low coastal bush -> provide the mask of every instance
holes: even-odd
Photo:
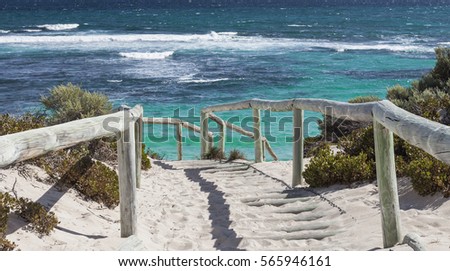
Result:
[[[0,251],[10,251],[14,250],[17,246],[16,244],[4,238],[0,237]]]
[[[436,61],[435,67],[429,72],[424,75],[418,80],[413,82],[410,87],[405,87],[398,85],[392,87],[388,89],[387,98],[398,106],[417,115],[448,125],[450,124],[450,48],[439,48],[435,49]]]
[[[450,166],[438,160],[419,148],[413,146],[408,144],[405,149],[407,155],[405,159],[408,162],[399,165],[402,167],[403,175],[410,177],[414,190],[423,196],[428,195],[433,195],[438,192],[442,193],[444,197],[450,197]]]
[[[0,115],[0,124],[1,122],[0,131],[0,136],[34,129],[40,128],[45,126],[45,117],[41,115],[35,114],[27,113],[17,117],[11,116],[7,114]]]
[[[76,148],[55,152],[40,159],[37,164],[44,169],[51,178],[49,181],[55,183],[55,182],[62,186],[71,187],[75,189],[86,198],[101,203],[110,208],[117,206],[119,199],[118,176],[115,170],[110,168],[99,161],[94,160],[89,154],[86,146],[79,146]]]
[[[78,191],[86,198],[101,203],[110,208],[117,206],[119,202],[119,187],[118,176],[115,170],[110,169],[109,167],[98,161],[94,161],[91,157],[85,156],[79,160],[69,168],[61,178],[60,181],[64,184],[74,187]]]
[[[146,148],[145,144],[142,144],[142,148],[141,150],[142,154],[142,158],[141,169],[144,170],[149,170],[151,167],[151,162],[149,156],[147,155]]]
[[[370,180],[374,178],[374,164],[367,160],[367,156],[365,153],[361,153],[356,156],[351,156],[347,154],[341,153],[334,154],[329,146],[325,144],[311,160],[303,175],[306,182],[312,187],[324,187],[336,184],[349,184],[360,181],[366,180]]]
[[[8,251],[13,250],[16,246],[16,245],[5,238],[6,232],[7,231],[8,217],[9,216],[12,199],[8,194],[0,192],[0,251]]]
[[[6,233],[7,227],[8,216],[10,212],[11,206],[13,206],[13,200],[14,200],[9,194],[0,192],[0,238],[3,238]]]
[[[62,123],[79,119],[102,115],[110,113],[112,109],[112,105],[107,96],[100,93],[91,92],[84,90],[79,86],[68,83],[69,84],[57,86],[50,90],[50,95],[41,97],[41,102],[45,107],[51,113],[50,118],[51,123]]]
[[[202,159],[216,160],[220,160],[225,159],[225,155],[223,151],[219,148],[214,146],[212,147],[211,147],[210,151],[203,156]]]
[[[30,223],[32,229],[39,233],[39,234],[48,235],[54,228],[59,223],[58,220],[53,212],[48,212],[45,207],[38,203],[24,198],[19,198],[17,201],[17,209],[16,213]]]
[[[237,149],[232,149],[229,153],[227,161],[232,161],[241,159],[242,160],[246,160],[245,154],[244,153]]]
[[[319,135],[320,136],[310,137],[304,138],[304,157],[308,158],[313,156],[317,154],[318,150],[320,150],[324,144],[328,144],[327,142],[323,141],[322,137]]]
[[[368,126],[368,127],[357,129],[347,136],[343,137],[339,139],[338,146],[347,154],[354,156],[358,155],[361,153],[365,153],[368,159],[368,160],[375,161],[374,141],[373,126]]]
[[[423,196],[430,195],[440,192],[446,197],[450,197],[450,166],[438,160],[419,148],[415,147],[394,135],[394,150],[396,162],[396,173],[398,177],[410,177],[414,190]],[[354,131],[348,136],[340,138],[338,145],[344,153],[352,157],[358,156],[362,154],[367,158],[366,162],[373,165],[375,162],[373,127],[366,127]],[[322,160],[331,163],[335,163],[335,157],[321,153]],[[357,174],[358,169],[348,168],[347,170],[353,174]],[[374,165],[372,168],[374,178],[376,174]],[[334,170],[330,168],[325,168],[323,171]],[[336,183],[330,181],[329,185]],[[316,172],[316,176],[320,173]],[[316,171],[320,170],[317,167]]]
[[[53,212],[49,212],[40,204],[25,198],[17,198],[13,197],[7,193],[0,192],[0,250],[12,250],[17,246],[5,238],[7,228],[9,213],[14,212],[25,220],[26,222],[30,223],[29,229],[33,230],[42,235],[48,235],[56,226],[59,222]]]

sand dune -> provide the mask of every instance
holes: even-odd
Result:
[[[254,168],[241,164],[222,163],[209,161],[156,161],[152,169],[143,173],[142,188],[138,190],[138,237],[146,250],[377,250],[382,248],[381,219],[375,182],[351,188],[339,186],[311,191],[306,189],[286,190],[286,184],[290,183],[291,162],[269,162],[256,164]],[[49,236],[40,237],[27,230],[26,222],[12,214],[8,226],[7,239],[15,242],[20,250],[118,250],[125,240],[120,238],[119,209],[108,209],[94,202],[85,201],[73,190],[61,191],[50,185],[20,175],[16,169],[1,170],[0,191],[12,191],[13,185],[18,196],[35,199],[55,212],[61,223]],[[450,250],[450,201],[438,195],[431,197],[420,197],[412,189],[407,179],[399,179],[399,190],[403,233],[417,233],[427,250]],[[412,250],[408,246],[403,245],[393,248],[397,250]],[[32,171],[40,175],[45,175],[41,169],[32,167]]]

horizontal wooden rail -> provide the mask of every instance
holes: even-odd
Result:
[[[0,137],[0,168],[8,166],[12,164],[34,158],[52,151],[55,151],[74,146],[80,143],[94,140],[100,138],[114,136],[118,138],[117,151],[118,151],[120,211],[121,233],[121,237],[127,237],[136,234],[137,221],[136,210],[136,188],[139,184],[140,177],[141,149],[141,129],[140,124],[143,113],[143,107],[138,105],[133,108],[122,107],[121,111],[106,115],[78,120],[52,126],[6,135]]]
[[[421,117],[399,108],[389,101],[385,100],[377,103],[373,108],[373,115],[375,119],[385,127],[409,143],[420,148],[445,163],[450,165],[450,127]]]
[[[61,124],[22,132],[6,135],[0,137],[0,168],[15,163],[33,158],[47,153],[51,151],[55,151],[63,149],[85,142],[104,137],[113,136],[125,129],[126,125],[130,125],[136,121],[142,113],[142,107],[139,105],[129,110],[131,118],[128,123],[124,122],[124,112],[118,112],[111,114],[90,118],[73,121]]]
[[[209,113],[215,112],[230,111],[246,109],[251,109],[268,110],[276,112],[284,112],[291,111],[294,109],[299,109],[306,110],[328,114],[327,108],[331,108],[333,112],[332,114],[336,116],[345,116],[349,119],[357,121],[363,121],[372,122],[372,107],[378,102],[356,104],[319,99],[309,99],[297,98],[299,99],[294,99],[275,101],[255,99],[233,103],[224,104],[206,107],[202,109],[202,112]]]

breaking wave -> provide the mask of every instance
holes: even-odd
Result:
[[[245,50],[292,49],[304,51],[323,49],[339,52],[352,51],[370,51],[379,50],[397,52],[406,52],[433,53],[436,46],[434,43],[424,43],[420,41],[383,40],[367,42],[350,42],[310,39],[278,38],[258,36],[240,36],[235,32],[211,32],[207,34],[119,34],[115,35],[111,34],[59,35],[5,35],[0,37],[0,44],[10,43],[23,44],[39,44],[51,46],[72,45],[82,44],[86,47],[95,49],[97,47],[123,47],[125,43],[133,43],[132,46],[141,46],[144,48],[150,46],[154,43],[160,48],[163,46],[172,51],[162,52],[140,53],[121,53],[122,57],[145,59],[162,59],[171,56],[174,50],[185,49],[226,49]]]
[[[152,59],[150,60],[164,59],[169,57],[173,55],[174,51],[167,51],[165,52],[150,52],[152,53],[144,52],[131,52],[127,53],[123,52],[119,53],[119,55],[126,58],[137,59]]]
[[[42,25],[37,25],[37,27],[51,31],[62,31],[75,29],[79,27],[79,24],[46,24]]]

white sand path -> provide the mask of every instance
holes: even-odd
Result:
[[[315,190],[320,196],[303,189],[288,192],[282,181],[289,183],[291,162],[268,162],[254,165],[265,174],[239,164],[223,164],[207,161],[164,162],[155,164],[151,170],[143,172],[142,188],[137,190],[138,236],[147,250],[376,250],[382,247],[381,225],[377,189],[374,183],[361,185],[353,188],[341,186]],[[60,221],[58,228],[48,236],[40,237],[26,229],[26,222],[12,214],[8,228],[7,239],[15,242],[21,250],[117,250],[124,241],[120,237],[119,208],[108,209],[94,202],[83,200],[74,190],[60,191],[50,185],[19,175],[16,169],[1,170],[0,191],[11,191],[15,183],[15,190],[19,196],[37,200],[55,212]],[[450,201],[438,195],[431,197],[420,197],[413,191],[408,181],[401,179],[399,185],[402,224],[404,233],[416,232],[420,237],[428,250],[450,250]],[[397,246],[396,250],[411,249],[406,246]],[[41,169],[33,168],[40,175],[44,174]]]

